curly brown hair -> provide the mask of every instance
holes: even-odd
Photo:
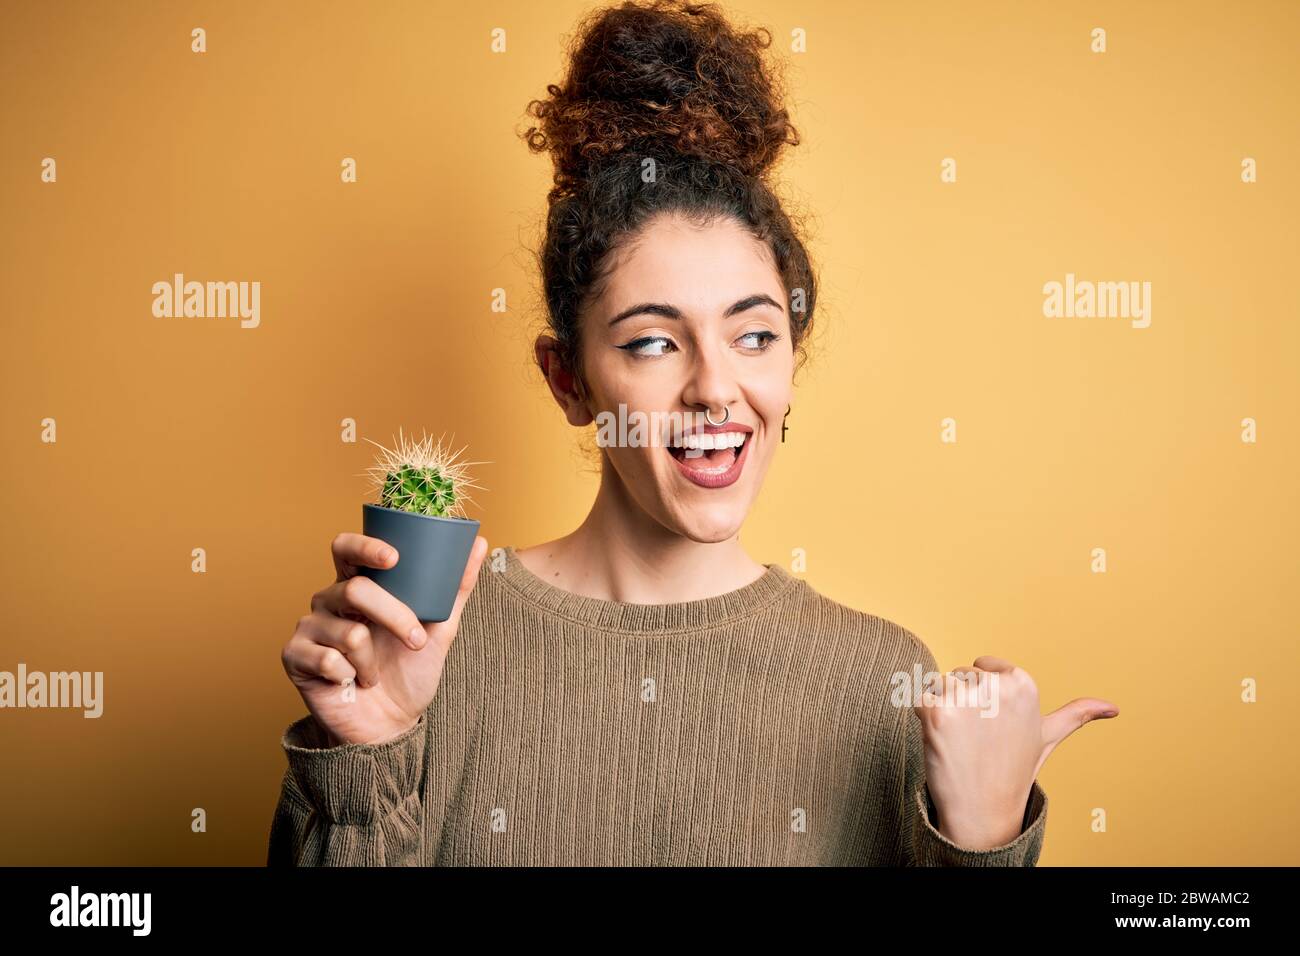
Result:
[[[537,255],[547,302],[548,317],[565,368],[581,377],[580,313],[599,293],[617,252],[656,214],[675,212],[702,226],[728,215],[769,247],[787,293],[793,345],[801,362],[814,311],[816,278],[795,221],[783,208],[767,179],[785,144],[798,145],[799,137],[785,108],[781,76],[761,55],[773,39],[764,27],[744,33],[731,27],[718,5],[677,0],[628,0],[619,6],[595,10],[578,25],[564,82],[547,86],[547,99],[530,101],[526,112],[537,121],[521,134],[533,152],[550,151],[555,166],[545,236]]]

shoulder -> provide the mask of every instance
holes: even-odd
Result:
[[[487,601],[500,602],[507,569],[507,558],[503,547],[490,548],[479,568],[474,587],[466,604],[466,613],[473,617],[471,608],[480,606]]]
[[[934,656],[923,640],[909,628],[888,617],[851,607],[820,592],[804,579],[797,578],[796,594],[802,607],[802,616],[810,622],[817,621],[817,630],[825,635],[846,639],[852,642],[874,662],[873,670],[881,677],[905,670],[910,673],[918,663],[924,671],[937,669]]]
[[[854,730],[855,739],[865,742],[864,762],[875,770],[887,775],[896,773],[900,761],[905,761],[908,734],[915,729],[911,703],[928,681],[927,675],[938,670],[933,653],[919,635],[902,623],[884,615],[854,608],[821,593],[800,579],[801,600],[814,610],[808,619],[821,621],[818,641],[834,662],[827,686],[853,704],[840,715]]]

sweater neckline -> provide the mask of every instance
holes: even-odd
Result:
[[[612,631],[669,633],[716,626],[754,615],[776,600],[799,580],[778,565],[764,563],[765,573],[752,582],[738,589],[702,599],[664,604],[642,604],[596,599],[563,590],[537,576],[520,562],[513,546],[505,546],[505,569],[499,573],[506,584],[531,603],[573,621]]]

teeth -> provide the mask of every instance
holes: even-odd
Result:
[[[711,450],[741,447],[747,435],[738,431],[713,434],[695,434],[684,436],[678,441],[671,442],[671,447],[701,450]]]

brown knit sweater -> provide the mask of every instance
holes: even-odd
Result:
[[[1035,781],[1020,836],[1006,846],[980,851],[958,848],[933,827],[919,720],[910,708],[891,704],[891,674],[938,669],[928,648],[905,627],[834,602],[776,565],[746,587],[707,599],[662,606],[592,600],[556,588],[529,572],[507,547],[502,571],[488,557],[466,607],[436,695],[416,727],[390,742],[329,747],[311,714],[290,725],[281,741],[289,762],[270,832],[268,865],[885,865],[1034,866],[1039,859],[1048,801]]]

